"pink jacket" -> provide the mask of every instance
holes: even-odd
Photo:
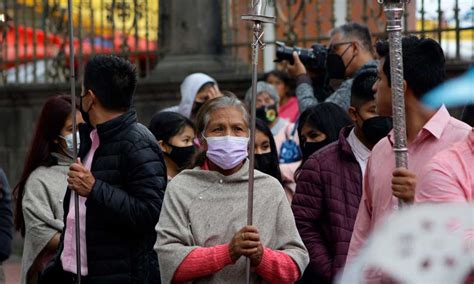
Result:
[[[294,177],[296,171],[299,167],[301,163],[300,161],[292,163],[284,164],[280,164],[280,168],[282,176],[282,179],[284,183],[284,188],[289,201],[291,201],[296,189],[296,183]],[[286,140],[290,138],[295,125],[294,123],[288,122],[286,126],[281,129],[278,134],[274,136],[274,138],[278,153],[280,156],[280,150],[282,145]],[[299,140],[298,136],[296,132],[293,138],[297,145],[299,145]]]

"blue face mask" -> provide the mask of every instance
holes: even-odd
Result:
[[[65,136],[58,136],[61,138],[66,142],[67,148],[65,149],[66,153],[72,157],[73,155],[74,148],[73,143],[73,134],[71,133]],[[79,132],[76,132],[77,142],[77,149],[79,152],[80,144],[80,139]]]

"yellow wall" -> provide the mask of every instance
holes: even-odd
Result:
[[[96,35],[110,35],[112,31],[112,23],[106,19],[110,12],[105,9],[112,4],[112,0],[72,0],[73,4],[73,14],[75,27],[77,27],[81,17],[82,31],[84,35],[90,32],[92,27],[91,23],[93,23],[94,30]],[[159,0],[137,0],[137,10],[142,12],[142,16],[138,18],[138,33],[140,38],[146,38],[147,18],[148,20],[148,38],[156,41],[158,33],[158,14]],[[121,32],[123,27],[125,27],[126,32],[134,35],[133,21],[134,21],[134,0],[116,0],[115,3],[114,15],[115,29],[116,32]],[[67,9],[67,0],[16,0],[21,4],[32,7],[36,7],[35,10],[39,13],[43,13],[43,3],[47,1],[50,6],[58,5],[61,9]],[[123,3],[130,6],[130,15],[124,23],[118,15],[122,11],[117,6]],[[91,22],[91,12],[94,20]],[[57,12],[54,16],[61,16]]]

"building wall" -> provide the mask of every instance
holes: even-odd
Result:
[[[46,85],[14,86],[8,86],[0,92],[0,165],[5,171],[12,186],[16,185],[23,167],[26,154],[33,135],[34,129],[43,104],[51,96],[61,93],[69,93],[70,87],[66,84]],[[152,81],[141,81],[136,92],[134,104],[138,114],[138,118],[141,123],[147,125],[154,113],[160,110],[179,103],[179,88],[180,82],[174,82],[160,83]],[[250,86],[251,83],[249,75],[243,75],[224,78],[216,77],[219,82],[220,90],[228,90],[233,92],[242,97]],[[79,88],[76,93],[79,94]]]

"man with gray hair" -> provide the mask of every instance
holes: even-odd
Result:
[[[377,69],[377,62],[374,58],[370,32],[366,26],[355,23],[348,23],[332,30],[330,34],[330,39],[326,64],[326,72],[330,79],[342,79],[344,80],[338,89],[333,92],[325,101],[334,103],[346,110],[350,107],[351,89],[353,78],[366,69]],[[289,65],[288,70],[289,74],[296,79],[297,83],[296,94],[298,101],[300,112],[302,112],[310,106],[323,102],[318,100],[322,95],[316,93],[319,88],[314,88],[313,83],[298,55],[294,52],[294,65]]]

